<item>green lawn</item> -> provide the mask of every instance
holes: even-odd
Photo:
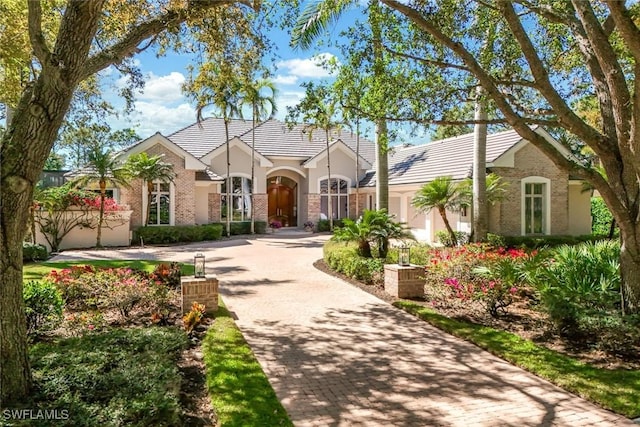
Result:
[[[451,319],[436,313],[432,310],[421,305],[407,301],[397,301],[394,305],[420,318],[453,335],[474,343],[480,347],[563,388],[624,416],[634,418],[640,416],[640,370],[614,370],[595,368],[521,338],[513,334],[483,326]]]
[[[163,263],[167,262],[163,261],[134,260],[89,260],[85,261],[42,262],[24,264],[23,271],[23,280],[27,281],[32,280],[39,280],[45,275],[54,269],[58,270],[68,268],[75,265],[91,265],[97,267],[111,268],[126,267],[152,272],[157,265]],[[193,275],[193,264],[182,264],[181,269],[183,275]]]
[[[209,329],[203,343],[203,351],[207,374],[207,387],[219,420],[219,424],[226,427],[241,426],[293,426],[286,412],[277,398],[267,378],[241,333],[237,328],[227,309],[221,302],[214,325]]]

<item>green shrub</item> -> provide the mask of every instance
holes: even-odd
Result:
[[[38,343],[30,349],[30,358],[35,386],[31,405],[38,407],[65,408],[69,413],[69,420],[41,421],[36,425],[85,427],[92,426],[186,426],[180,402],[180,386],[182,379],[176,362],[189,343],[186,334],[177,328],[150,327],[146,328],[122,328],[49,342]]]
[[[323,248],[324,260],[331,269],[352,278],[368,283],[373,283],[383,272],[384,259],[376,258],[365,258],[358,255],[357,245],[352,243],[343,243],[330,241],[325,243]]]
[[[537,266],[531,266],[536,270],[534,274],[529,274],[529,279],[539,290],[542,302],[551,319],[559,331],[568,335],[581,334],[580,318],[590,313],[614,311],[618,308],[620,287],[619,263],[620,245],[614,241],[601,241],[594,243],[588,242],[573,246],[564,245],[551,251],[551,258]]]
[[[611,224],[613,220],[613,216],[603,199],[600,197],[591,197],[592,235],[608,236],[610,232]],[[615,231],[617,235],[620,231],[616,228]]]
[[[584,242],[593,242],[603,240],[605,237],[592,235],[574,236],[557,235],[553,236],[549,235],[541,236],[506,236],[493,234],[489,233],[486,241],[492,246],[496,247],[513,248],[518,248],[539,249],[547,247],[555,247],[563,245],[575,245]]]
[[[410,263],[423,266],[427,264],[431,258],[430,252],[433,248],[427,244],[421,243],[413,243],[409,244],[410,248]],[[391,247],[388,254],[386,259],[387,263],[398,263],[398,247]]]
[[[23,262],[29,262],[45,260],[48,258],[48,254],[47,250],[45,246],[39,244],[35,244],[28,242],[23,242]]]
[[[469,242],[469,234],[465,232],[459,231],[455,231],[454,233],[456,237],[456,242],[452,241],[451,237],[447,231],[437,231],[436,234],[437,241],[443,245],[449,247],[463,245]]]
[[[140,227],[134,231],[133,243],[156,244],[178,243],[185,242],[195,242],[211,240],[218,240],[221,238],[223,229],[221,224],[209,224],[205,225],[183,226],[150,226]]]
[[[319,220],[316,227],[318,232],[326,232],[330,231],[330,224],[329,220],[323,219]],[[343,223],[341,219],[335,219],[333,222],[334,228],[337,227],[342,227]]]
[[[243,221],[241,222],[230,222],[230,229],[231,235],[247,235],[251,233],[251,221]],[[255,234],[265,234],[267,225],[265,221],[255,221]],[[226,224],[222,223],[221,226],[223,230],[226,230]]]
[[[24,300],[28,334],[33,335],[37,335],[53,329],[59,325],[62,319],[63,309],[63,300],[61,294],[53,283],[46,281],[29,281],[24,283],[23,288],[23,296]]]

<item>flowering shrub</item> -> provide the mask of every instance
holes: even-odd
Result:
[[[430,254],[430,259],[425,269],[427,284],[435,287],[444,286],[445,293],[450,297],[463,301],[479,301],[492,316],[496,316],[507,311],[507,307],[512,304],[514,297],[518,292],[522,281],[522,265],[530,257],[535,255],[535,251],[530,254],[521,249],[511,249],[507,250],[502,247],[495,249],[483,244],[471,244],[459,248],[443,249],[433,249]]]
[[[143,305],[152,309],[164,307],[168,300],[168,289],[164,282],[155,275],[128,268],[116,268],[96,269],[92,266],[84,265],[58,271],[53,270],[44,279],[55,284],[62,294],[68,307],[77,310],[116,309],[124,319],[128,318],[135,307]]]
[[[278,229],[282,227],[282,223],[280,221],[274,220],[269,223],[269,227],[273,229]]]
[[[65,318],[65,323],[67,330],[71,332],[72,335],[78,336],[102,330],[107,325],[103,315],[100,311],[86,311],[84,312],[77,312],[69,314]]]

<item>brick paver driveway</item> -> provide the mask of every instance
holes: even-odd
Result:
[[[315,269],[311,264],[322,256],[322,245],[327,236],[298,236],[276,235],[253,240],[238,240],[209,245],[166,248],[164,252],[155,254],[158,258],[189,261],[196,249],[205,253],[210,271],[218,275],[224,301],[237,318],[237,322],[296,426],[575,426],[635,425],[628,420],[601,409],[465,342],[454,338],[362,291]]]

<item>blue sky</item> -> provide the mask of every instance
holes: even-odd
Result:
[[[186,55],[180,55],[170,52],[163,57],[157,58],[154,51],[146,51],[134,58],[146,78],[145,88],[137,97],[134,113],[127,116],[122,116],[110,122],[114,129],[133,127],[142,138],[149,136],[157,131],[167,135],[195,122],[196,115],[194,107],[182,93],[180,88],[187,75],[187,66],[193,59]],[[319,59],[339,53],[334,49],[321,47],[308,51],[293,51],[289,46],[289,37],[284,31],[274,31],[270,34],[273,42],[278,46],[277,54],[279,58],[269,64],[273,70],[273,79],[278,89],[277,107],[278,111],[276,118],[283,119],[287,111],[286,107],[296,105],[304,94],[304,89],[299,85],[306,81],[318,81],[331,79],[329,73],[319,65]],[[341,27],[355,21],[355,12],[346,15],[340,23],[329,30],[329,37],[337,37]],[[117,106],[122,106],[122,101],[112,94],[108,99]],[[111,70],[106,70],[105,75],[116,74]],[[122,85],[123,81],[117,80],[115,86]]]

